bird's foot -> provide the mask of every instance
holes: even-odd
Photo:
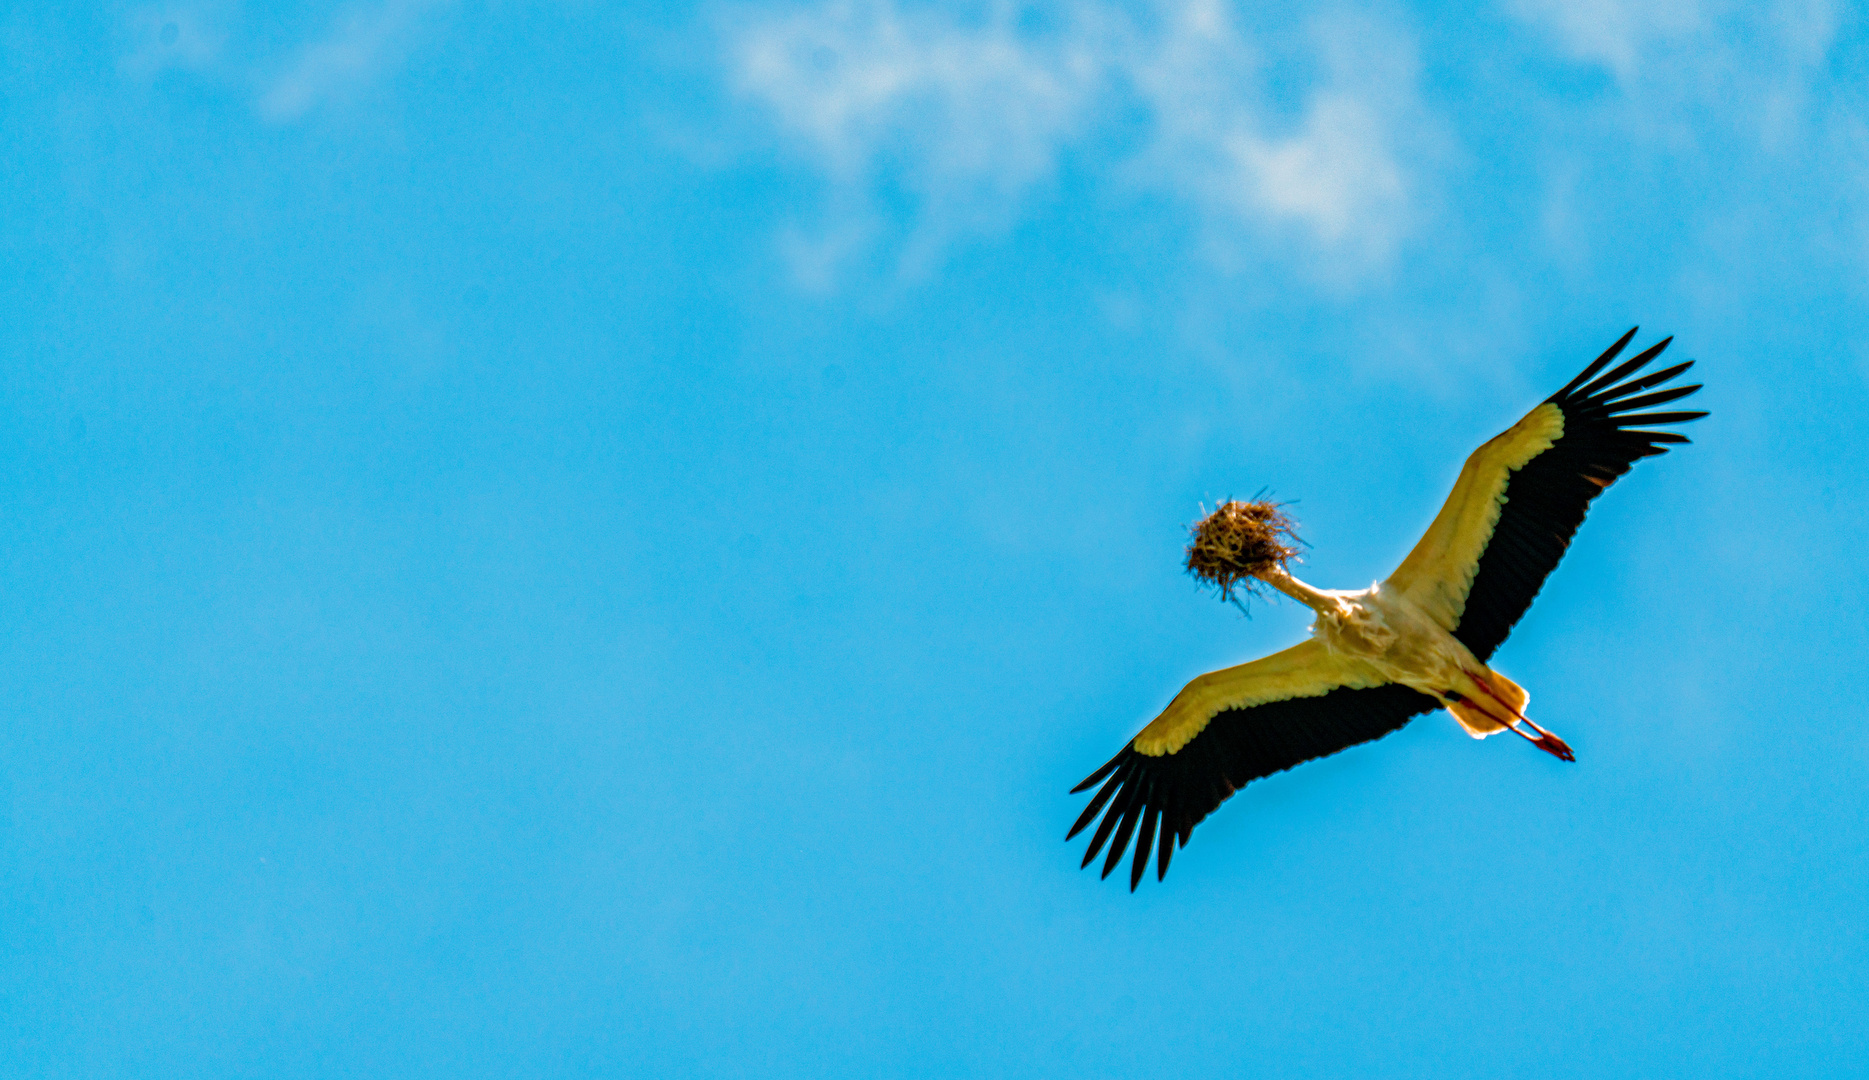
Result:
[[[1522,718],[1524,724],[1536,732],[1536,736],[1528,735],[1515,724],[1514,730],[1523,735],[1536,746],[1566,762],[1575,762],[1575,756],[1570,746],[1556,735],[1528,719]]]
[[[1542,732],[1539,738],[1533,741],[1539,748],[1567,762],[1575,762],[1575,756],[1568,744],[1550,732]]]

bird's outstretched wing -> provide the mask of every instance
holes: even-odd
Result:
[[[1638,459],[1666,452],[1667,445],[1689,442],[1682,434],[1645,429],[1699,419],[1705,412],[1641,412],[1682,398],[1700,389],[1699,384],[1654,390],[1690,368],[1692,360],[1635,378],[1673,339],[1665,339],[1597,378],[1637,333],[1633,328],[1567,385],[1468,458],[1449,498],[1425,534],[1388,581],[1425,610],[1484,662],[1501,644],[1563,556],[1590,503]]]
[[[1076,793],[1103,784],[1066,836],[1072,838],[1103,814],[1082,864],[1087,867],[1109,841],[1103,874],[1106,878],[1136,839],[1130,886],[1133,892],[1145,872],[1152,848],[1157,852],[1158,881],[1165,874],[1175,844],[1185,845],[1193,827],[1247,782],[1391,733],[1416,715],[1441,707],[1435,699],[1399,684],[1387,683],[1365,664],[1333,655],[1313,638],[1291,648],[1253,662],[1199,676],[1178,694],[1165,711],[1108,763],[1072,790]]]

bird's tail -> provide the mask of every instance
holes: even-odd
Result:
[[[1522,717],[1529,698],[1528,692],[1511,680],[1489,668],[1484,668],[1473,677],[1483,680],[1499,700],[1459,701],[1448,707],[1466,731],[1475,738],[1483,738],[1507,729],[1509,717],[1498,715],[1504,711],[1503,706]]]

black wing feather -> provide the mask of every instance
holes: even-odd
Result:
[[[1136,840],[1131,875],[1130,892],[1135,891],[1146,870],[1155,839],[1161,806],[1156,802],[1150,801],[1144,814],[1141,828]]]
[[[1606,395],[1600,393],[1604,388],[1613,386],[1620,380],[1644,367],[1663,351],[1673,340],[1669,337],[1654,345],[1578,390],[1567,396],[1579,399],[1608,399],[1617,396],[1617,391],[1612,391]]]
[[[1698,419],[1709,414],[1702,411],[1676,411],[1678,412],[1657,413],[1620,417],[1620,421],[1624,424],[1635,426],[1677,423]],[[1644,436],[1649,433],[1631,430],[1628,434]]]
[[[1141,812],[1147,801],[1145,790],[1153,785],[1148,782],[1149,778],[1144,777],[1144,782],[1134,796],[1130,798],[1114,837],[1112,838],[1101,876],[1106,879],[1124,855]]]
[[[1644,375],[1640,378],[1621,384],[1616,392],[1617,396],[1626,396],[1673,379],[1693,366],[1694,360],[1689,360],[1677,365]]]
[[[1110,762],[1072,789],[1072,794],[1080,793],[1101,781],[1117,767],[1120,762],[1121,758],[1113,758]]]
[[[1564,412],[1563,437],[1510,476],[1497,526],[1482,553],[1459,625],[1453,634],[1481,660],[1488,660],[1529,606],[1561,558],[1584,517],[1590,502],[1641,458],[1666,453],[1666,446],[1689,441],[1677,433],[1635,430],[1644,426],[1681,423],[1706,416],[1706,412],[1686,411],[1631,415],[1635,410],[1675,400],[1701,389],[1697,384],[1630,397],[1687,371],[1688,363],[1617,385],[1658,356],[1672,339],[1666,339],[1585,386],[1590,376],[1609,363],[1634,334],[1633,330],[1549,401]]]
[[[1125,762],[1125,767],[1117,774],[1123,778],[1116,796],[1106,809],[1089,845],[1080,868],[1087,867],[1097,856],[1101,849],[1139,791],[1139,787],[1131,783],[1135,771],[1133,763]]]
[[[1624,412],[1648,408],[1674,401],[1692,394],[1701,389],[1701,384],[1693,384],[1641,395],[1616,402],[1614,407],[1620,412]],[[1630,417],[1622,420],[1624,426],[1636,418]]]
[[[1604,367],[1615,359],[1633,338],[1638,328],[1633,328],[1589,365],[1559,392],[1560,396],[1570,394]]]
[[[1320,696],[1283,700],[1220,713],[1176,753],[1158,756],[1144,755],[1128,745],[1078,790],[1102,776],[1110,778],[1066,839],[1085,827],[1103,800],[1110,797],[1109,783],[1121,788],[1109,801],[1082,865],[1088,867],[1115,829],[1104,868],[1104,877],[1119,863],[1139,817],[1146,811],[1131,874],[1131,890],[1139,884],[1148,860],[1148,846],[1159,821],[1158,879],[1165,875],[1172,845],[1185,845],[1194,826],[1248,782],[1395,732],[1415,716],[1441,707],[1436,699],[1395,683],[1372,688],[1340,687]]]
[[[1093,820],[1104,805],[1121,787],[1122,776],[1111,776],[1088,805],[1067,834],[1067,841],[1075,836]],[[1082,791],[1081,787],[1072,792]]]

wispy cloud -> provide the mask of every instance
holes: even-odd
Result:
[[[1104,88],[1106,57],[1099,29],[1074,23],[1065,32],[1038,36],[1020,29],[1014,13],[1003,8],[972,24],[940,11],[905,11],[888,1],[840,0],[753,22],[736,33],[731,44],[734,84],[741,93],[761,103],[793,148],[823,169],[833,186],[831,220],[818,230],[788,229],[784,244],[803,283],[830,285],[841,263],[860,254],[879,230],[871,194],[879,184],[903,188],[920,206],[920,221],[905,250],[905,262],[922,263],[950,233],[1003,218],[1023,191],[1053,175],[1059,150],[1084,129]]]
[[[1004,9],[973,26],[938,12],[905,12],[889,2],[839,2],[782,15],[747,30],[736,43],[738,86],[766,103],[782,125],[808,144],[838,175],[860,176],[893,151],[914,157],[913,169],[1013,186],[1049,170],[1055,148],[1081,124],[1102,76],[1102,57],[1090,35],[1079,30],[1044,41],[1022,33]],[[916,135],[933,135],[933,142],[910,145]]]
[[[802,278],[821,285],[833,279],[839,258],[851,258],[881,233],[876,206],[887,193],[905,192],[912,204],[904,262],[921,262],[949,236],[1007,220],[1027,192],[1054,177],[1062,153],[1096,143],[1090,135],[1140,116],[1143,135],[1125,155],[1090,162],[1188,203],[1219,236],[1284,237],[1307,266],[1353,275],[1384,265],[1419,222],[1419,187],[1430,180],[1436,123],[1417,95],[1412,43],[1404,33],[1364,19],[1320,20],[1311,33],[1318,72],[1295,119],[1280,116],[1263,84],[1259,50],[1223,0],[1166,0],[1144,20],[1094,0],[1052,10],[999,6],[973,20],[938,9],[909,9],[891,0],[831,0],[776,16],[746,18],[729,36],[730,75],[736,90],[765,109],[791,151],[819,168],[830,185],[829,220],[815,242],[809,230],[793,230],[787,243]]]
[[[1506,7],[1558,54],[1609,73],[1614,91],[1565,108],[1560,115],[1570,138],[1548,145],[1551,178],[1546,217],[1547,235],[1566,255],[1583,256],[1589,232],[1576,217],[1578,176],[1592,176],[1591,148],[1612,137],[1633,161],[1648,155],[1648,168],[1675,169],[1695,155],[1720,154],[1724,185],[1699,194],[1703,202],[1734,192],[1732,203],[1699,217],[1710,248],[1732,248],[1743,223],[1781,212],[1786,205],[1829,206],[1838,228],[1812,240],[1846,249],[1869,232],[1862,167],[1863,120],[1869,101],[1860,81],[1838,76],[1860,64],[1836,57],[1844,15],[1835,0],[1770,0],[1758,4],[1729,0],[1505,0]],[[1715,276],[1708,287],[1725,288]]]
[[[389,0],[376,8],[354,8],[341,15],[325,37],[300,47],[279,73],[266,82],[256,105],[263,116],[280,121],[297,119],[328,102],[344,99],[367,87],[402,56],[408,46],[410,33],[423,13],[436,6],[437,0]]]
[[[1717,119],[1754,133],[1768,145],[1784,143],[1799,123],[1813,83],[1829,81],[1824,60],[1836,42],[1842,15],[1835,0],[1776,0],[1764,4],[1717,0],[1507,0],[1508,10],[1544,35],[1562,55],[1608,69],[1646,124],[1679,125]]]
[[[1424,185],[1429,184],[1444,141],[1442,127],[1418,96],[1414,49],[1407,35],[1370,21],[1347,17],[1317,21],[1310,30],[1317,68],[1298,118],[1282,119],[1270,108],[1255,76],[1260,66],[1254,42],[1237,30],[1224,3],[1198,0],[1169,11],[1160,35],[1125,55],[1122,75],[1149,112],[1153,131],[1142,165],[1161,185],[1205,208],[1210,225],[1285,234],[1299,242],[1312,269],[1352,274],[1385,266],[1399,244],[1420,222]]]
[[[1704,19],[1700,0],[1510,0],[1509,9],[1520,18],[1543,26],[1563,52],[1579,60],[1603,64],[1625,80],[1634,75],[1645,53],[1658,44],[1693,33],[1703,26]]]

